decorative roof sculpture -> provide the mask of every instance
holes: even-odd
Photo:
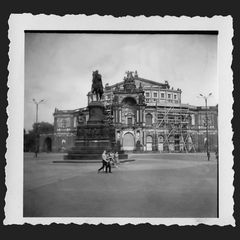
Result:
[[[126,72],[127,76],[125,78],[124,76],[124,81],[123,85],[124,89],[127,93],[131,93],[135,91],[136,90],[135,79],[134,81],[133,71],[128,71]]]

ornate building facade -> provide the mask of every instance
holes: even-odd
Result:
[[[187,104],[181,103],[181,96],[182,92],[180,88],[175,89],[169,85],[167,81],[161,83],[138,77],[138,72],[128,72],[122,81],[111,86],[106,84],[104,90],[104,94],[102,100],[105,106],[109,119],[115,127],[115,141],[117,146],[123,150],[128,151],[135,151],[139,152],[146,151],[171,152],[197,152],[206,151],[207,140],[208,138],[208,146],[210,151],[216,151],[218,144],[218,106],[202,107],[194,106]],[[89,115],[87,107],[74,110],[61,110],[55,109],[54,115],[54,134],[48,135],[42,135],[40,139],[40,151],[46,149],[46,141],[51,142],[51,150],[55,152],[65,151],[74,145],[75,138],[78,124],[83,124],[87,122]],[[87,95],[89,104],[94,98],[90,91]]]

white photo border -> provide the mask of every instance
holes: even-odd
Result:
[[[90,16],[82,15],[66,15],[62,17],[53,15],[12,14],[9,19],[9,34],[10,46],[9,50],[8,105],[7,110],[8,118],[7,122],[9,135],[7,140],[6,167],[6,186],[7,186],[4,224],[21,224],[28,223],[32,224],[71,223],[81,224],[85,223],[92,224],[110,224],[117,223],[121,225],[129,223],[133,224],[148,223],[155,225],[163,224],[168,226],[173,224],[184,225],[197,225],[203,223],[209,225],[231,225],[235,226],[235,221],[233,217],[233,209],[234,205],[233,196],[234,191],[233,182],[234,173],[233,168],[233,158],[232,154],[233,148],[232,138],[233,134],[232,129],[231,122],[233,115],[232,107],[233,103],[232,90],[233,92],[233,75],[231,67],[233,46],[232,41],[233,33],[232,20],[232,16],[215,16],[211,18],[197,16],[192,18],[185,16],[179,17],[169,16],[161,17],[157,16],[149,17],[142,16],[134,17],[129,16],[117,18],[110,16],[104,16],[94,15]],[[23,137],[24,103],[24,30],[53,30],[57,31],[72,30],[139,30],[164,31],[218,31],[218,69],[219,91],[218,119],[219,143],[219,218],[31,218],[23,217]]]

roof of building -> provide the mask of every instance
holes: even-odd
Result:
[[[87,109],[87,107],[82,107],[84,108],[80,108],[72,110],[60,110],[56,108],[55,109],[54,113],[52,114],[70,114],[77,113],[81,111],[86,111]]]
[[[146,79],[145,78],[135,77],[134,80],[138,80],[143,82],[148,83],[152,85],[162,86],[160,87],[168,86],[169,88],[169,85],[167,81],[164,82],[166,83],[162,83]],[[123,81],[116,83],[112,85],[108,85],[106,83],[105,88],[106,86],[107,85],[107,87],[112,88],[117,87],[115,86],[120,85],[124,83],[124,81]]]

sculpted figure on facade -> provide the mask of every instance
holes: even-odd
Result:
[[[128,71],[126,72],[127,76],[125,77],[124,78],[124,90],[128,93],[134,92],[136,88],[135,82],[134,80],[133,73],[132,71]]]
[[[140,94],[139,97],[139,104],[145,104],[145,96],[142,94]]]
[[[120,88],[118,84],[117,83],[115,90],[116,92],[120,91]]]
[[[115,104],[119,102],[119,98],[116,94],[113,99],[113,101]]]

